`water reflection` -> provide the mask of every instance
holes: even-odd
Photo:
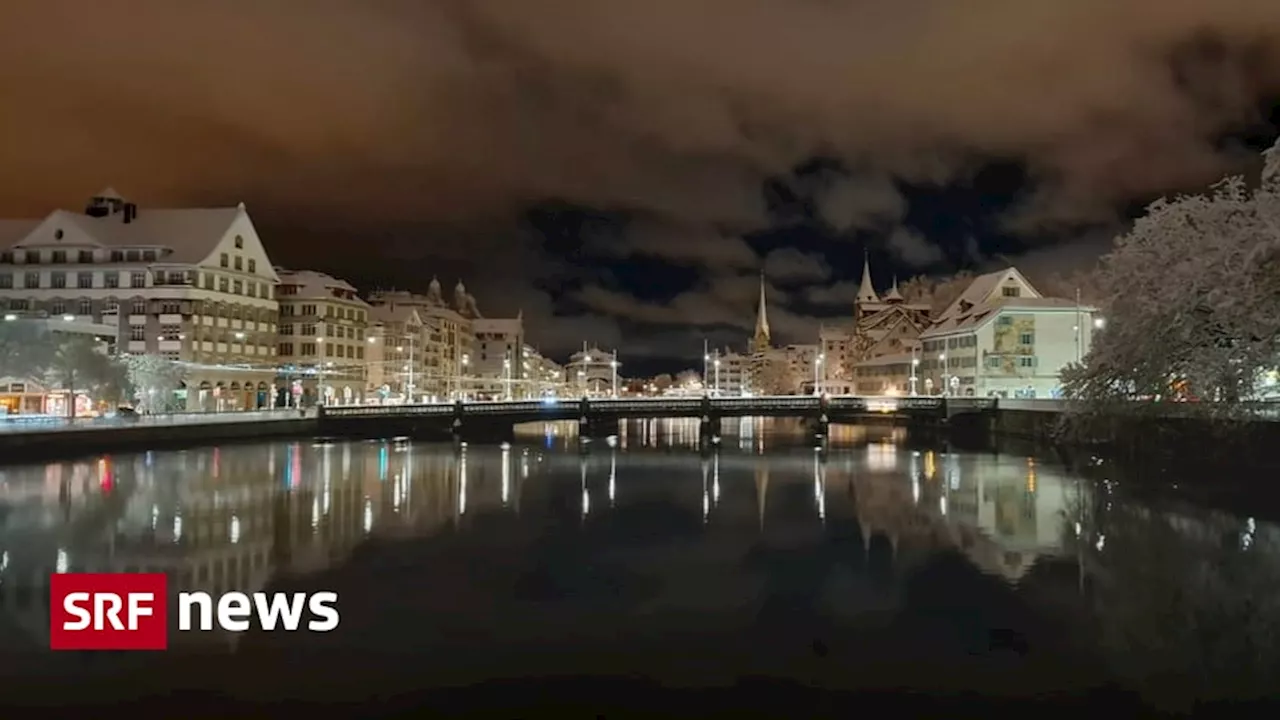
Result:
[[[901,428],[834,428],[827,449],[789,443],[766,420],[733,421],[722,451],[698,453],[695,424],[656,420],[628,424],[613,444],[581,449],[572,434],[535,428],[533,438],[496,447],[417,445],[402,441],[273,444],[158,453],[0,470],[0,608],[37,646],[47,641],[47,575],[64,572],[166,571],[176,590],[257,591],[274,579],[342,566],[357,545],[377,536],[440,540],[439,556],[483,568],[445,578],[450,591],[421,598],[397,583],[402,574],[429,583],[433,566],[365,578],[342,597],[382,610],[410,602],[423,628],[469,627],[487,637],[534,631],[511,627],[498,616],[533,617],[527,628],[554,628],[558,618],[571,617],[578,633],[596,617],[606,629],[630,622],[661,623],[697,614],[702,624],[729,623],[746,615],[784,624],[800,617],[864,623],[869,610],[906,606],[912,579],[928,572],[942,550],[958,551],[973,568],[1071,613],[1118,675],[1135,681],[1190,672],[1201,680],[1187,692],[1264,687],[1280,667],[1272,639],[1280,626],[1280,568],[1274,560],[1280,527],[1256,517],[1240,518],[1191,506],[1157,506],[1125,495],[1112,479],[1092,482],[1022,456],[957,453],[942,447],[907,448]],[[343,624],[359,632],[358,609]],[[503,568],[512,574],[507,586],[495,579]],[[1057,567],[1074,568],[1065,583]]]

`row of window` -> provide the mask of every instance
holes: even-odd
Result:
[[[365,358],[365,350],[363,346],[355,345],[350,346],[339,344],[324,344],[324,356],[361,360]],[[304,342],[296,345],[298,351],[297,355],[304,357],[313,357],[318,355],[318,343]],[[281,356],[295,356],[295,344],[291,342],[283,342],[278,345],[277,354]]]
[[[295,335],[295,328],[299,330],[296,334],[306,337],[318,337],[318,329],[327,337],[363,341],[365,337],[365,328],[338,325],[331,323],[324,323],[316,324],[306,323],[299,326],[292,324],[282,324],[279,329],[279,334],[283,336],[290,336]]]
[[[324,317],[351,321],[358,323],[365,323],[367,319],[366,311],[357,308],[345,307],[336,307],[332,305],[325,305]],[[281,315],[287,317],[319,317],[317,304],[304,304],[298,305],[282,304],[280,308]],[[280,288],[277,288],[277,295],[280,295]]]
[[[246,260],[239,255],[230,258],[228,253],[220,253],[219,267],[227,269],[233,269],[237,271],[245,271]],[[247,261],[247,272],[252,273],[256,273],[256,260],[250,257]],[[237,245],[237,247],[242,247],[242,245]]]
[[[84,249],[75,252],[75,264],[92,264],[98,262],[100,258],[113,262],[153,262],[159,260],[159,250],[150,249],[97,251]],[[8,251],[0,252],[0,264],[41,264],[44,259],[50,264],[68,264],[72,256],[71,251],[61,249],[48,251],[48,256],[40,250],[28,250]]]
[[[118,272],[113,271],[103,272],[82,271],[74,273],[59,271],[49,271],[47,288],[60,289],[71,287],[79,289],[107,288],[111,289],[123,287],[134,288],[147,288],[148,273],[144,271]],[[272,299],[271,286],[265,283],[216,276],[211,273],[201,273],[202,287],[207,290],[255,298]],[[195,286],[197,274],[193,271],[167,271],[158,270],[150,272],[153,286]],[[14,289],[38,289],[42,287],[42,274],[39,270],[21,273],[22,287],[17,288],[15,284],[16,277],[14,273],[0,273],[0,290]],[[101,286],[96,281],[97,276],[101,276]]]

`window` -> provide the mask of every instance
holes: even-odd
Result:
[[[290,336],[294,335],[294,325],[290,324],[284,324],[279,326],[278,334],[286,336]]]
[[[19,299],[15,298],[8,301],[8,306],[10,310],[19,311],[26,311],[29,307],[29,301],[25,299]]]
[[[1033,356],[1023,356],[1018,358],[1018,363],[1021,368],[1034,368],[1036,365],[1036,358]]]
[[[89,250],[82,250],[78,252],[78,262],[82,264],[88,264],[93,263],[94,259],[93,251]]]
[[[997,325],[999,326],[1006,327],[1012,325],[1013,318],[1009,316],[1005,315],[1001,316],[997,319]]]
[[[157,252],[154,250],[146,250],[142,252],[142,257],[143,261],[152,262],[157,259]]]
[[[229,279],[224,277],[218,279],[218,288],[220,292],[225,293],[229,293]]]
[[[316,325],[312,324],[304,324],[301,326],[301,330],[300,334],[304,336],[316,336]]]
[[[139,261],[141,256],[139,251],[135,250],[128,250],[125,254],[126,260],[131,262],[135,262]]]
[[[135,288],[141,288],[146,286],[146,276],[145,272],[132,272],[130,275],[130,287]]]
[[[234,239],[234,245],[236,249],[243,249],[244,245],[244,241],[242,236],[238,235]]]
[[[248,259],[247,263],[248,271],[252,273],[256,272],[256,259]]]
[[[131,308],[131,314],[136,315],[145,315],[147,312],[147,304],[145,299],[140,298],[136,298],[132,301]]]
[[[107,288],[119,288],[119,273],[114,271],[104,273],[104,286]]]
[[[248,297],[256,297],[256,291],[257,283],[249,282],[246,287]]]
[[[13,288],[13,277],[12,273],[4,273],[0,275],[0,289],[9,289]]]
[[[38,264],[40,261],[40,255],[39,251],[31,250],[25,251],[25,263],[30,264]]]
[[[93,287],[93,273],[89,272],[79,272],[77,275],[77,287],[83,289],[89,289]]]
[[[1034,345],[1034,333],[1028,332],[1024,332],[1019,335],[1019,344],[1024,345]]]
[[[58,299],[51,302],[50,307],[50,314],[59,316],[64,315],[67,313],[66,303],[62,300]]]
[[[130,330],[130,341],[145,341],[145,326],[133,326]]]
[[[233,284],[233,293],[239,295],[243,295],[243,281],[236,280]]]
[[[83,316],[91,316],[93,312],[92,300],[85,298],[79,300],[78,305],[78,313]]]
[[[317,306],[313,304],[305,304],[301,306],[301,315],[306,316],[317,316]]]
[[[278,346],[278,355],[293,355],[293,343],[280,343]]]
[[[14,253],[11,251],[4,251],[0,253],[0,263],[5,264],[14,264]]]
[[[220,267],[225,268],[229,268],[229,255],[226,253],[220,253]]]
[[[187,282],[187,276],[185,272],[181,271],[170,271],[168,274],[168,284],[173,285],[185,285]]]
[[[325,344],[325,355],[331,357],[334,353],[334,344]]]
[[[243,269],[243,261],[241,256],[236,256],[234,259],[234,269],[238,271]]]
[[[1002,296],[1008,298],[1015,298],[1020,296],[1020,288],[1016,286],[1006,286],[1002,288]]]
[[[301,356],[316,356],[316,343],[301,343]]]
[[[123,262],[125,259],[125,255],[123,251],[119,250],[112,250],[110,253],[110,260],[113,262]]]
[[[51,263],[56,264],[65,264],[67,259],[66,251],[62,250],[54,250],[52,252]]]
[[[51,283],[51,287],[56,288],[66,288],[66,274],[63,272],[50,272]]]

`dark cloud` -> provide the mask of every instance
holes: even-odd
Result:
[[[764,259],[764,272],[771,281],[792,284],[823,282],[830,277],[832,270],[822,256],[803,252],[794,248],[780,248],[769,253]]]
[[[909,267],[919,269],[927,268],[944,260],[943,250],[937,245],[928,241],[921,233],[905,227],[898,227],[889,236],[887,240],[887,249]]]
[[[245,202],[290,265],[318,256],[313,235],[347,227],[365,255],[383,248],[423,259],[422,276],[439,261],[502,289],[486,306],[523,304],[547,322],[538,332],[618,333],[617,316],[583,316],[580,329],[553,331],[557,295],[545,287],[558,276],[545,253],[516,252],[518,219],[529,204],[552,199],[658,220],[637,224],[612,252],[625,256],[643,253],[687,264],[742,271],[759,264],[740,236],[768,222],[760,185],[817,152],[859,170],[820,198],[820,213],[838,230],[893,224],[903,216],[900,184],[945,182],[967,173],[975,157],[1016,157],[1027,165],[1038,190],[1006,219],[1006,228],[1030,234],[1113,219],[1118,204],[1211,180],[1241,159],[1215,141],[1222,130],[1250,120],[1257,98],[1280,89],[1280,4],[1272,0],[973,0],[813,0],[370,0],[275,0],[260,2],[129,0],[126,9],[88,13],[82,0],[9,0],[0,29],[1,164],[6,170],[0,209],[7,216],[39,215],[111,184],[145,205]],[[932,253],[905,235],[889,242],[908,263],[927,265]]]

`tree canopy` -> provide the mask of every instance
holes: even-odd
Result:
[[[1280,175],[1264,175],[1261,185],[1251,189],[1241,176],[1224,179],[1205,193],[1157,200],[1101,261],[1095,281],[1106,328],[1097,333],[1082,366],[1069,368],[1063,375],[1067,395],[1094,404],[1145,397],[1167,397],[1176,392],[1206,401],[1205,410],[1229,411],[1258,396],[1260,381],[1280,365]]]

